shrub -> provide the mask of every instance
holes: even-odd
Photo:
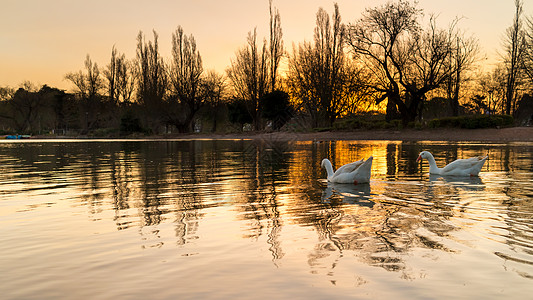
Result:
[[[240,124],[241,128],[246,123],[250,123],[254,122],[252,117],[249,113],[246,107],[246,102],[240,99],[236,99],[231,102],[228,105],[229,120],[231,123],[235,123]]]
[[[90,136],[99,137],[114,137],[118,135],[119,131],[117,128],[98,128],[91,132]]]
[[[130,111],[127,111],[121,118],[120,129],[120,133],[124,135],[125,135],[137,132],[144,132],[143,128],[141,127],[139,118],[135,117]]]
[[[431,120],[427,125],[431,128],[439,128],[443,127],[462,128],[468,129],[489,128],[511,126],[514,122],[514,118],[509,115],[464,115],[466,116],[450,117],[444,118]]]
[[[262,112],[262,117],[272,121],[272,127],[274,130],[278,130],[293,116],[294,112],[291,106],[289,96],[286,92],[280,91],[275,91],[265,95],[261,100]]]
[[[403,129],[403,124],[401,120],[393,120],[388,122],[381,118],[374,116],[352,116],[347,118],[338,120],[334,123],[333,128],[336,130],[370,129]]]
[[[420,122],[409,122],[407,126],[409,128],[414,128],[419,130],[423,129],[424,125]]]
[[[16,133],[12,130],[8,130],[0,129],[0,135],[9,135],[14,134]]]
[[[390,123],[392,128],[402,129],[403,128],[403,124],[401,120],[395,119],[396,120],[391,120]]]

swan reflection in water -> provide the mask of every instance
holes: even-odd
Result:
[[[439,175],[429,174],[429,181],[432,183],[442,183],[446,185],[464,190],[473,191],[481,191],[485,189],[485,186],[481,178],[477,176],[471,176],[467,177],[463,176],[453,176]]]
[[[368,207],[374,207],[374,203],[371,199],[371,188],[369,183],[360,184],[356,185],[352,184],[345,184],[329,182],[325,180],[320,180],[321,185],[327,185],[322,194],[321,198],[323,203],[330,203],[333,199],[344,203],[355,204]]]

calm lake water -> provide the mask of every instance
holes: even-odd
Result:
[[[36,141],[0,142],[0,298],[7,299],[348,299],[530,299],[533,292],[533,144],[441,143],[437,142],[351,141],[324,142],[306,141],[283,142],[238,140],[144,141]],[[456,159],[486,154],[490,157],[478,178],[448,178],[429,176],[427,162],[415,163],[421,150],[431,150],[440,166]],[[370,185],[328,185],[320,161],[328,156],[335,166],[374,155]]]

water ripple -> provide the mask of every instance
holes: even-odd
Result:
[[[521,299],[533,292],[533,172],[533,146],[522,145],[377,142],[306,142],[201,141],[79,142],[32,142],[0,145],[0,256],[4,258],[0,272],[9,275],[0,282],[0,290],[7,291],[8,298],[57,298],[66,294],[75,298],[109,298],[127,293],[136,297],[167,298],[201,298],[251,295],[272,295],[272,288],[284,295],[291,292],[302,298],[342,298],[352,294],[355,298],[376,298],[376,292],[401,298],[461,298],[471,290],[477,291],[476,298],[491,298],[495,295]],[[490,146],[491,159],[478,178],[450,178],[427,175],[427,165],[416,164],[413,159],[424,148],[434,152],[439,165],[460,157],[486,152]],[[369,155],[374,155],[373,176],[369,185],[329,185],[320,166],[320,158],[329,157],[338,165]]]

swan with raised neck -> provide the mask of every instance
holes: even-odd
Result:
[[[436,163],[434,156],[430,152],[426,151],[422,151],[419,155],[416,161],[418,162],[421,160],[426,159],[429,164],[429,174],[441,175],[462,176],[478,176],[480,171],[488,157],[488,156],[480,157],[482,156],[464,159],[458,159],[450,163],[443,168],[439,168]]]

